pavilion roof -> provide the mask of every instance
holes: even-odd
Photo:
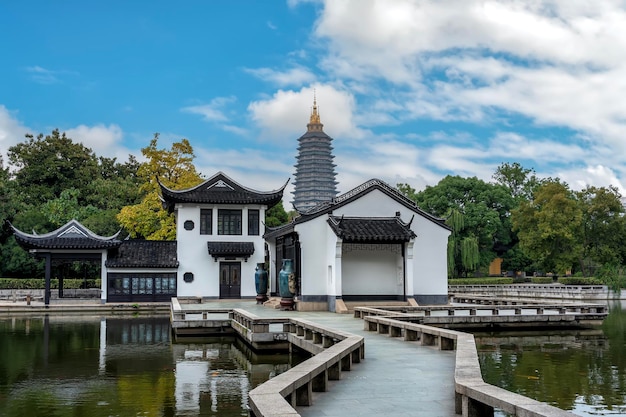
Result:
[[[117,238],[120,232],[108,237],[101,236],[94,233],[83,225],[78,220],[73,219],[64,225],[53,231],[45,234],[30,233],[25,233],[9,223],[18,244],[23,248],[27,250],[86,250],[107,249],[117,247],[123,242]]]

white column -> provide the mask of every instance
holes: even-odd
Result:
[[[415,272],[414,255],[413,257],[414,249],[414,241],[412,240],[406,244],[405,251],[405,259],[406,293],[407,297],[413,297],[415,294],[415,289],[417,286],[415,280]]]
[[[334,272],[334,294],[330,294],[337,296],[342,296],[342,240],[338,239],[335,246]]]

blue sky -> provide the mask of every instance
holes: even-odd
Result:
[[[405,182],[420,190],[447,175],[475,176],[488,180],[501,162],[518,162],[542,176],[559,176],[577,190],[587,185],[615,186],[626,195],[626,6],[620,1],[553,0],[549,1],[408,0],[248,1],[102,1],[26,1],[0,3],[0,153],[22,140],[25,133],[48,133],[56,127],[103,155],[125,160],[130,153],[138,157],[155,132],[161,132],[161,148],[187,137],[195,148],[197,168],[207,177],[220,170],[248,186],[266,190],[278,188],[293,174],[298,139],[306,130],[315,90],[325,132],[332,137],[340,191],[344,192],[373,177],[392,183]]]

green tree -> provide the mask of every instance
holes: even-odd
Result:
[[[517,161],[513,163],[502,163],[496,170],[492,177],[496,183],[502,185],[508,189],[512,197],[517,200],[531,200],[533,193],[541,184],[541,180],[537,178],[534,169],[527,169],[522,167]]]
[[[534,192],[532,201],[522,201],[518,209],[512,210],[512,219],[513,227],[519,238],[521,248],[541,266],[546,272],[550,271],[558,273],[562,273],[570,269],[582,257],[582,210],[568,186],[558,180],[547,181]]]
[[[448,218],[454,209],[463,216],[463,227],[455,231],[455,245],[448,253],[455,258],[453,270],[458,274],[470,272],[475,270],[479,267],[485,267],[497,256],[493,248],[497,245],[508,245],[511,241],[510,210],[515,206],[515,202],[509,192],[504,186],[485,182],[475,177],[469,178],[463,178],[459,176],[447,176],[434,186],[429,186],[424,190],[416,193],[410,186],[400,185],[400,191],[414,200],[422,209],[439,217]],[[464,262],[460,247],[470,248],[470,243],[478,245],[478,263],[467,262],[473,255]],[[469,239],[463,244],[464,239]]]
[[[590,186],[576,193],[576,197],[582,211],[582,237],[583,251],[580,266],[584,275],[592,275],[600,265],[623,265],[625,260],[622,239],[626,230],[626,220],[624,216],[625,211],[621,201],[621,195],[615,187],[594,187]]]
[[[50,135],[39,134],[36,138],[32,135],[26,135],[27,141],[15,145],[9,148],[8,153],[9,162],[14,169],[14,179],[22,202],[31,205],[37,205],[58,197],[63,190],[73,188],[82,190],[92,181],[99,177],[98,161],[92,150],[79,143],[75,143],[63,133],[55,129]]]
[[[285,210],[281,200],[280,202],[271,208],[266,211],[265,216],[265,225],[268,227],[276,227],[284,224],[289,221],[288,213]]]
[[[176,229],[174,216],[163,209],[159,195],[159,188],[157,179],[168,188],[177,189],[184,189],[192,187],[202,182],[202,178],[193,164],[194,155],[192,146],[187,139],[183,139],[179,142],[175,142],[170,149],[158,149],[158,143],[159,134],[157,133],[146,148],[141,149],[146,161],[140,165],[137,174],[141,182],[140,189],[144,196],[140,203],[123,207],[116,218],[132,238],[143,238],[151,240],[174,240],[176,236]]]

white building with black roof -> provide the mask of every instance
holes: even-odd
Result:
[[[272,191],[258,191],[239,184],[220,171],[198,186],[185,190],[172,190],[160,184],[164,207],[175,214],[177,227],[178,293],[178,297],[226,298],[251,298],[256,296],[255,281],[255,269],[258,263],[265,263],[265,243],[263,238],[264,228],[262,221],[267,210],[281,201],[286,183],[279,189]]]
[[[444,304],[448,303],[447,280],[447,243],[450,230],[444,221],[427,213],[393,187],[378,179],[372,179],[350,191],[314,207],[284,226],[268,230],[264,236],[269,246],[270,262],[274,267],[270,273],[273,289],[277,286],[277,273],[283,259],[292,259],[298,283],[296,298],[298,310],[322,310],[339,311],[343,309],[346,301],[406,301],[421,304]]]

